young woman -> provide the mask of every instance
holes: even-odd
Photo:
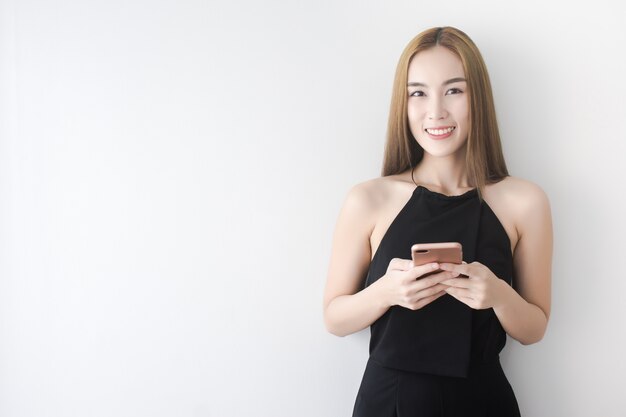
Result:
[[[424,30],[407,45],[399,60],[393,88],[382,176],[359,184],[349,190],[336,225],[324,299],[324,321],[329,332],[342,337],[371,326],[370,355],[356,399],[353,417],[427,416],[520,416],[516,398],[499,363],[499,356],[508,335],[525,345],[541,341],[548,323],[551,294],[552,224],[548,198],[538,185],[508,175],[502,152],[489,78],[481,54],[468,36],[455,28],[447,27]],[[410,249],[414,243],[460,242],[463,250],[463,264],[435,263],[413,266]]]

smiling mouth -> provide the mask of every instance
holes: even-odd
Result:
[[[455,127],[447,127],[449,128],[437,129],[430,129],[428,128],[424,130],[431,135],[438,136],[448,134],[455,130]]]

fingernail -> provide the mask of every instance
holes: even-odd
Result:
[[[436,269],[440,266],[436,263],[432,263],[434,264],[431,264],[431,268],[434,269]]]

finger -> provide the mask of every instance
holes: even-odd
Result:
[[[472,293],[469,289],[463,288],[453,287],[449,287],[444,290],[449,294],[452,295],[456,298],[461,298],[473,300]]]
[[[415,288],[420,289],[427,288],[446,280],[453,278],[452,272],[442,271],[437,271],[427,276],[423,276],[418,277],[415,281]]]
[[[394,270],[407,271],[413,268],[413,264],[412,260],[408,259],[397,258],[393,258],[390,262],[388,268],[388,270]]]
[[[422,265],[412,267],[410,271],[409,277],[412,279],[416,279],[419,278],[428,273],[431,273],[438,270],[439,268],[439,264],[435,262],[436,263],[430,263]]]
[[[424,298],[420,300],[423,304],[424,305],[428,304],[433,301],[447,294],[446,293],[446,292],[442,290],[430,296]]]
[[[415,296],[417,301],[418,300],[423,299],[439,293],[443,291],[445,295],[445,291],[448,287],[442,284],[437,284],[430,287],[416,291]]]
[[[469,264],[464,263],[464,264],[442,263],[441,262],[440,267],[442,270],[449,271],[457,273],[466,275],[470,275],[470,271],[471,267]]]
[[[424,298],[420,300],[415,305],[414,310],[422,308],[427,305],[446,294],[445,291],[442,291],[438,293]]]
[[[444,284],[450,287],[461,288],[470,288],[472,287],[474,283],[468,279],[466,278],[452,278],[441,282]]]

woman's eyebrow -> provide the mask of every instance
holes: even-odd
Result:
[[[457,82],[465,82],[466,80],[465,78],[461,77],[456,77],[448,80],[444,81],[442,85],[446,85]],[[408,81],[407,86],[415,86],[426,87],[428,86],[424,83],[418,82],[409,82]]]

